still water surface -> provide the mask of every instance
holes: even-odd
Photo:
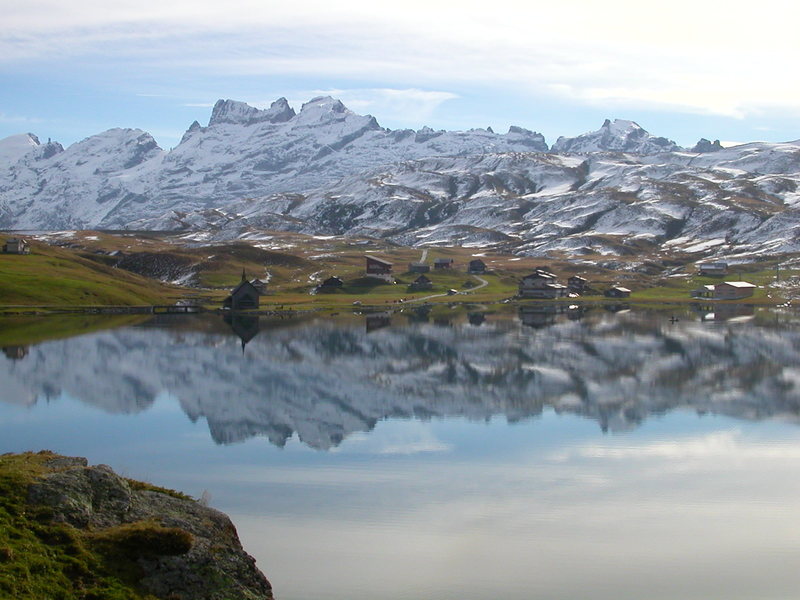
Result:
[[[218,317],[172,317],[31,345],[8,346],[0,357],[0,452],[48,449],[111,465],[120,473],[206,497],[235,521],[244,545],[272,582],[279,600],[454,599],[789,599],[800,589],[800,426],[800,320],[792,314],[738,309],[736,314],[609,311],[598,308],[557,314],[527,310],[506,315],[410,312],[402,315],[298,320],[242,319],[227,323]]]

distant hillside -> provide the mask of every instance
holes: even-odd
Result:
[[[59,248],[32,241],[32,252],[28,255],[0,254],[0,305],[54,306],[59,305],[138,305],[170,303],[181,294],[177,288],[166,286],[157,281],[100,263],[81,256],[72,250]],[[6,237],[0,236],[0,246],[4,243]]]

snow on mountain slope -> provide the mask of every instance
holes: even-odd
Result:
[[[24,229],[81,228],[100,223],[129,203],[140,203],[143,197],[136,193],[147,187],[148,177],[163,153],[151,136],[141,130],[127,129],[113,129],[78,142],[65,150],[58,145],[52,145],[51,151],[28,153],[0,175],[0,226]]]
[[[207,127],[193,122],[177,147],[165,153],[147,132],[116,128],[63,149],[58,143],[41,144],[30,134],[0,140],[0,209],[1,228],[36,229],[82,228],[210,229],[210,239],[233,239],[263,228],[317,233],[379,236],[410,244],[502,245],[522,254],[557,252],[617,254],[663,249],[727,256],[800,251],[800,142],[747,144],[725,149],[706,143],[704,153],[684,151],[668,140],[653,136],[631,121],[606,121],[600,130],[573,138],[560,138],[549,153],[542,135],[513,126],[503,136],[482,128],[463,132],[383,129],[372,116],[356,115],[333,97],[317,97],[295,112],[282,97],[264,111],[229,99],[215,104]]]
[[[667,138],[653,136],[647,132],[636,123],[632,121],[616,119],[612,122],[607,119],[598,131],[583,134],[573,138],[559,137],[551,150],[556,153],[580,153],[610,151],[627,152],[645,154],[664,152],[670,152],[680,150],[679,146]]]
[[[40,142],[36,136],[30,133],[14,135],[0,140],[0,169],[6,168],[12,164],[18,162],[22,157],[40,146]]]
[[[541,414],[547,408],[596,420],[602,429],[631,430],[650,416],[680,409],[729,415],[741,419],[776,419],[798,423],[800,340],[796,330],[776,324],[766,326],[707,324],[683,320],[665,327],[662,320],[648,315],[613,316],[599,309],[532,329],[519,320],[489,317],[483,324],[408,322],[397,314],[394,326],[367,333],[362,323],[339,323],[326,319],[286,327],[272,323],[241,351],[239,338],[205,321],[202,330],[130,327],[35,345],[24,360],[14,361],[0,356],[0,401],[18,403],[54,402],[63,394],[110,413],[135,413],[149,409],[159,395],[175,396],[190,420],[204,418],[216,443],[232,443],[263,435],[280,447],[294,434],[305,444],[322,450],[336,446],[354,432],[369,431],[382,419],[459,417],[481,421],[500,415],[512,422]]]
[[[762,144],[701,155],[682,153],[647,155],[604,153],[558,155],[550,153],[511,153],[461,157],[442,157],[410,161],[345,178],[334,184],[306,194],[281,194],[235,202],[215,212],[206,211],[180,215],[165,213],[159,219],[133,223],[137,227],[172,228],[180,226],[211,230],[218,239],[232,239],[257,229],[281,229],[301,232],[386,237],[403,244],[484,245],[500,244],[519,253],[538,255],[554,252],[616,254],[660,249],[695,251],[701,245],[706,254],[729,255],[757,252],[800,252],[800,158],[800,144]]]
[[[9,139],[7,171],[0,170],[0,228],[125,227],[131,220],[158,215],[167,210],[186,211],[220,206],[232,201],[278,192],[305,192],[334,182],[342,177],[381,165],[436,155],[459,156],[496,152],[548,150],[542,135],[513,126],[504,136],[480,129],[464,132],[393,130],[381,128],[374,117],[355,114],[334,98],[320,97],[307,102],[297,114],[282,97],[264,111],[230,99],[217,101],[207,127],[193,123],[177,147],[166,153],[160,150],[149,135],[137,130],[114,130],[89,138],[68,148],[64,156],[38,156],[36,160],[20,161],[19,140]]]

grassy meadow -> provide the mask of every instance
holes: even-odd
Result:
[[[775,264],[766,262],[735,266],[727,277],[700,277],[689,258],[643,260],[639,257],[561,257],[547,259],[517,256],[499,251],[464,248],[430,248],[426,251],[375,240],[311,236],[281,232],[266,232],[257,239],[227,243],[202,244],[174,234],[82,231],[38,236],[32,243],[32,254],[20,256],[0,254],[0,311],[12,311],[27,307],[71,307],[170,304],[179,299],[190,299],[208,308],[217,308],[243,275],[268,281],[267,294],[260,299],[262,310],[298,310],[339,309],[357,303],[376,307],[424,300],[432,302],[495,302],[515,296],[519,280],[538,266],[547,266],[564,282],[574,273],[586,277],[593,292],[582,299],[602,300],[602,291],[615,284],[632,289],[632,302],[690,302],[689,290],[726,280],[741,279],[760,285],[750,302],[779,304],[794,296],[800,272],[783,270],[776,286]],[[431,269],[432,290],[411,291],[408,286],[419,275],[408,271],[409,263],[422,260],[431,266],[436,258],[452,258],[453,269]],[[393,262],[394,285],[364,277],[365,259],[369,254]],[[312,293],[316,285],[333,274],[344,281],[343,287],[331,293]],[[479,256],[488,266],[488,273],[476,276],[466,273],[467,262]],[[460,294],[448,297],[447,290],[456,290]]]

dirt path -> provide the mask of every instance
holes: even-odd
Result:
[[[452,294],[452,296],[461,295],[465,295],[482,288],[488,285],[488,281],[476,275],[471,275],[476,279],[480,281],[479,285],[467,291],[461,292],[457,292],[456,294]],[[425,301],[429,299],[439,297],[447,296],[450,294],[444,293],[440,293],[427,296],[421,298],[417,298],[405,301],[404,304],[408,304],[412,303]]]

